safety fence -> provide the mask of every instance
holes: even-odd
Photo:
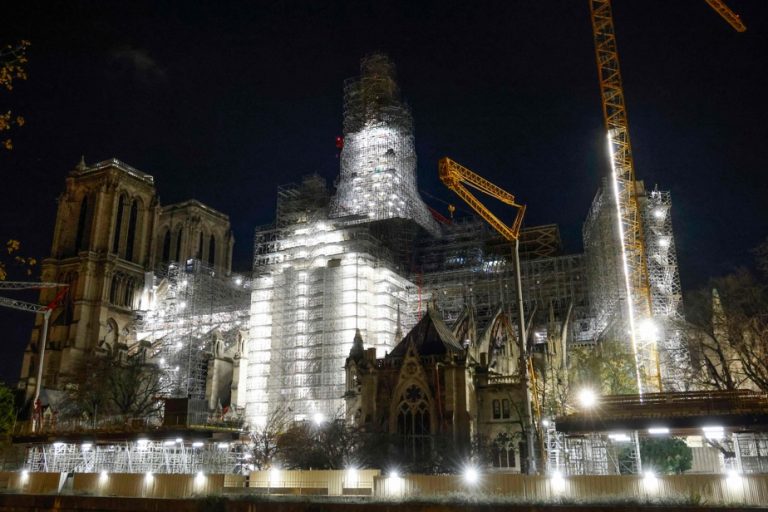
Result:
[[[576,502],[580,503],[641,502],[651,501],[700,504],[718,504],[768,506],[768,475],[709,475],[639,476],[634,475],[550,477],[491,473],[475,475],[470,479],[463,475],[381,475],[378,470],[354,470],[300,471],[273,470],[254,472],[248,476],[211,474],[40,473],[14,472],[0,472],[0,492],[23,494],[53,494],[161,498],[187,498],[214,495],[242,495],[255,494],[321,496],[367,496],[379,500],[457,496],[473,496],[475,500],[505,501],[521,503]]]

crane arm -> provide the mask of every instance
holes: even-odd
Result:
[[[48,306],[36,304],[14,299],[4,297],[0,297],[0,306],[23,311],[37,313],[44,313],[49,310]]]
[[[517,203],[513,195],[447,157],[439,160],[439,175],[442,182],[463,200],[479,215],[507,240],[512,241],[518,239],[520,230],[526,207]],[[517,215],[510,227],[495,215],[469,190],[465,187],[463,183],[517,209]]]
[[[738,32],[746,32],[746,27],[738,15],[733,12],[722,0],[705,0],[713,10],[714,10]]]

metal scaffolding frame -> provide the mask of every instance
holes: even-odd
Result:
[[[646,382],[660,382],[665,390],[686,390],[684,370],[690,366],[689,355],[678,323],[682,318],[682,299],[671,216],[672,201],[669,192],[655,190],[647,193],[641,181],[636,186],[640,211],[643,217],[645,258],[651,296],[652,322],[639,326],[637,343],[639,363]],[[627,340],[626,288],[623,281],[621,248],[615,214],[614,198],[605,193],[607,183],[604,179],[602,188],[597,192],[583,227],[583,235],[591,316],[594,320],[596,340],[608,339]]]
[[[209,364],[211,358],[237,354],[241,349],[243,338],[249,327],[250,281],[239,275],[224,276],[197,260],[189,260],[182,264],[173,262],[157,270],[148,309],[140,312],[137,319],[130,328],[135,342],[130,346],[145,349],[147,361],[157,364],[162,371],[162,381],[168,397],[180,397],[200,401],[212,398],[207,395]]]
[[[347,80],[344,86],[344,144],[341,154],[340,174],[336,194],[331,203],[331,217],[360,216],[359,222],[396,218],[411,219],[436,236],[439,231],[438,225],[419,195],[416,184],[416,157],[411,113],[407,105],[401,101],[399,88],[395,80],[395,66],[385,55],[374,54],[362,59],[360,77]]]
[[[225,474],[246,474],[254,468],[250,463],[251,455],[246,444],[240,442],[206,441],[192,441],[175,438],[166,440],[155,440],[143,439],[106,443],[95,443],[86,441],[79,443],[68,443],[62,442],[39,444],[33,444],[28,447],[24,469],[33,472],[96,472],[123,473],[194,474],[198,472]]]

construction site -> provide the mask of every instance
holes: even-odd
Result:
[[[93,417],[67,423],[47,418],[37,432],[17,438],[28,445],[25,467],[34,472],[205,473],[245,474],[251,470],[247,430],[263,428],[276,410],[287,409],[293,422],[345,419],[346,364],[358,335],[375,359],[385,357],[433,307],[465,350],[477,343],[476,333],[488,333],[502,313],[508,321],[506,336],[518,346],[521,356],[520,375],[492,374],[488,382],[521,383],[527,395],[529,433],[540,428],[542,468],[550,473],[603,475],[642,472],[638,441],[671,417],[668,403],[688,412],[681,424],[662,425],[670,434],[710,439],[697,423],[702,404],[720,403],[717,395],[696,395],[687,376],[692,364],[681,329],[683,315],[670,192],[646,187],[634,172],[609,2],[591,1],[592,16],[611,167],[584,216],[582,253],[564,250],[558,225],[524,226],[525,207],[513,195],[446,158],[440,164],[441,180],[477,214],[444,217],[426,205],[417,187],[413,119],[400,94],[393,62],[378,53],[362,59],[359,76],[344,82],[344,136],[339,140],[340,167],[334,190],[317,174],[278,188],[274,223],[255,228],[252,275],[225,273],[204,262],[202,233],[196,258],[170,257],[145,276],[140,305],[124,331],[125,358],[138,358],[157,369],[162,412],[121,423],[132,427],[121,434],[106,434],[113,419]],[[531,409],[538,362],[557,360],[558,373],[567,368],[568,349],[618,341],[632,355],[636,396],[606,401],[605,424],[592,423],[589,416],[568,415],[574,411]],[[762,432],[764,395],[732,396],[743,405],[737,419],[720,410],[732,422],[719,430],[720,452],[737,454],[700,464],[714,471],[765,472],[768,437]],[[518,215],[511,226],[504,223],[463,185],[510,205]],[[665,411],[644,421],[646,403]],[[624,407],[636,411],[631,418],[618,419]],[[759,419],[755,431],[738,425]],[[626,457],[617,456],[624,445],[631,447]]]

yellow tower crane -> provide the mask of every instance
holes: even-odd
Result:
[[[661,375],[652,316],[651,296],[641,215],[638,205],[636,182],[625,102],[610,0],[589,0],[604,119],[609,147],[613,195],[617,210],[618,229],[626,297],[625,303],[629,335],[635,360],[638,393],[642,395],[646,391],[661,391]],[[709,5],[740,33],[747,29],[738,17],[720,0],[706,0]]]
[[[537,403],[534,411],[531,400],[537,400],[537,395],[533,387],[535,375],[527,345],[519,256],[519,235],[526,207],[516,202],[514,195],[504,190],[477,174],[447,157],[440,159],[438,166],[440,179],[444,185],[455,193],[500,234],[507,240],[514,242],[515,271],[518,309],[519,340],[522,359],[522,364],[525,389],[526,409],[528,420],[526,431],[526,439],[529,457],[529,473],[536,474],[536,463],[534,435],[539,425],[540,410]],[[464,184],[517,209],[512,225],[508,225],[491,212]]]

